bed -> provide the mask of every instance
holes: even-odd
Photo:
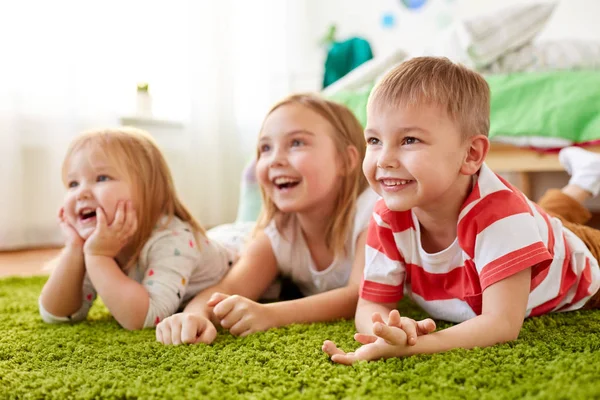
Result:
[[[532,198],[531,173],[538,172],[549,172],[564,171],[558,160],[557,152],[544,152],[536,150],[503,143],[493,142],[486,160],[487,165],[493,170],[500,173],[513,173],[517,175],[519,180],[518,184],[520,188],[528,197]],[[586,149],[600,153],[600,144],[585,147]]]

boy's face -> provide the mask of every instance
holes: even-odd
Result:
[[[380,105],[374,107],[370,105],[367,111],[367,125],[365,131],[367,150],[363,165],[363,171],[373,189],[382,196],[388,208],[397,211],[405,211],[416,207],[425,210],[433,210],[449,201],[453,203],[460,190],[457,184],[468,149],[468,140],[462,140],[462,136],[457,127],[441,108],[432,106],[425,106],[402,108]]]

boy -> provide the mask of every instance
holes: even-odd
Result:
[[[575,148],[563,149],[559,158],[572,177],[567,187],[548,192],[538,205],[526,199],[522,193],[491,171],[484,162],[489,146],[490,93],[487,83],[479,74],[444,58],[420,57],[405,62],[388,73],[373,90],[368,102],[365,134],[367,149],[363,170],[371,186],[382,198],[375,207],[367,238],[365,270],[356,314],[357,340],[364,345],[352,353],[345,353],[328,340],[322,347],[334,362],[349,364],[356,361],[441,352],[456,348],[484,347],[517,339],[524,319],[550,312],[598,307],[600,280],[600,231],[581,225],[591,216],[581,203],[600,191],[600,155]],[[436,324],[430,319],[418,322],[401,316],[395,309],[404,291],[432,317],[459,323],[455,326],[433,333]]]

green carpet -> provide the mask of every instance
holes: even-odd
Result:
[[[327,324],[297,325],[241,338],[222,333],[213,345],[166,347],[154,342],[154,331],[128,332],[120,328],[101,304],[95,305],[87,322],[73,325],[48,326],[40,320],[37,308],[37,297],[46,278],[11,278],[0,281],[0,398],[187,398],[231,399],[302,398],[448,399],[454,398],[491,399],[551,398],[562,399],[600,399],[600,311],[576,312],[546,316],[526,321],[520,339],[515,342],[486,349],[456,350],[443,354],[356,364],[351,367],[332,364],[320,350],[324,338],[334,340],[347,349],[357,347],[352,338],[353,322],[347,321]],[[414,308],[410,316],[422,316]]]

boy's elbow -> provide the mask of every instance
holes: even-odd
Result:
[[[518,339],[522,326],[523,322],[522,320],[518,321],[512,321],[509,319],[503,318],[500,316],[498,325],[499,329],[497,331],[499,335],[498,340],[499,343],[504,343],[516,340]]]

